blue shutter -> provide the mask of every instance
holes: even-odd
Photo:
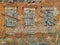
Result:
[[[25,25],[33,25],[34,23],[34,19],[25,19]]]
[[[13,2],[13,0],[4,0],[4,2]]]
[[[4,2],[8,2],[8,0],[4,0]]]
[[[51,26],[55,25],[54,13],[56,11],[52,8],[53,9],[44,9],[43,7],[42,12],[42,16],[41,14],[42,18],[42,23],[43,25],[47,25]]]
[[[27,0],[27,2],[31,2],[33,0]]]
[[[40,42],[39,45],[49,45],[49,44],[44,42]]]
[[[25,25],[33,25],[34,23],[34,12],[35,11],[31,10],[28,9],[24,11],[25,13],[24,17],[25,15]]]
[[[11,7],[10,9],[9,7],[5,9],[5,11],[6,15],[10,15],[5,17],[6,23],[5,21],[6,24],[4,25],[9,26],[16,26],[16,19],[10,17],[8,16],[17,17],[15,16],[16,12],[16,7],[15,9]]]
[[[37,0],[27,0],[27,2],[35,2]]]
[[[24,0],[16,0],[19,2],[24,2]]]

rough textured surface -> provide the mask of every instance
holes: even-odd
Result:
[[[39,39],[41,39],[43,37],[44,40],[46,40],[46,38],[48,38],[48,40],[52,40],[52,39],[55,40],[55,37],[54,36],[48,36],[48,34],[47,33],[45,33],[46,32],[45,29],[47,29],[47,27],[41,25],[41,20],[42,20],[41,16],[40,16],[41,15],[41,5],[46,7],[55,6],[57,8],[57,14],[56,14],[55,19],[56,19],[56,25],[54,27],[56,27],[57,30],[57,32],[60,32],[60,1],[59,0],[50,0],[50,1],[44,0],[42,4],[41,3],[35,3],[30,5],[30,4],[27,3],[25,2],[24,3],[12,3],[10,4],[10,3],[0,3],[0,12],[2,12],[5,13],[5,6],[7,6],[7,7],[12,7],[15,6],[15,7],[18,7],[18,9],[17,9],[16,18],[20,20],[17,20],[17,24],[16,27],[13,27],[13,28],[9,28],[5,26],[5,16],[1,14],[0,14],[0,37],[3,37],[4,38],[4,37],[7,37],[7,38],[12,38],[12,39],[18,37],[20,38],[21,37],[22,42],[25,42],[26,43],[26,42],[29,42],[27,41],[28,39],[27,39],[29,36],[28,36],[29,34],[26,34],[26,31],[27,33],[30,33],[28,32],[28,29],[31,29],[32,32],[35,32],[31,34],[34,36],[35,39],[36,39],[36,41],[38,41],[39,42],[40,40]],[[31,27],[30,25],[29,27],[25,27],[25,25],[24,25],[24,18],[23,18],[24,17],[24,7],[35,8],[35,25]],[[52,27],[52,29],[53,31],[49,31],[53,33],[54,32],[55,28]],[[52,42],[49,42],[52,43],[51,45],[53,45],[53,43]],[[7,36],[7,35],[10,35],[10,36]],[[42,32],[41,34],[40,32]],[[59,39],[60,39],[60,36]],[[20,44],[23,45],[23,44]],[[44,31],[43,30],[44,30]],[[44,32],[45,31],[45,32]],[[27,37],[27,38],[26,37]]]

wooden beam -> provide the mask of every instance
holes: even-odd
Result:
[[[17,19],[15,20],[20,21],[20,19],[7,15],[3,13],[0,13],[1,15],[11,17],[9,18]]]

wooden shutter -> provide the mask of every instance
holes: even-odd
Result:
[[[16,0],[19,2],[24,2],[24,0]]]
[[[24,14],[25,18],[25,25],[33,25],[34,23],[34,21],[35,9],[30,10],[29,8],[25,8],[24,10],[25,16]]]
[[[8,16],[6,16],[5,17],[6,22],[5,23],[6,26],[16,26],[16,19],[12,18],[11,18],[12,17],[16,17],[15,13],[16,15],[16,7],[6,7],[5,10],[6,15],[10,15]],[[9,16],[10,16],[12,16],[10,17]]]
[[[49,44],[44,42],[40,42],[39,45],[49,45]]]
[[[55,21],[54,17],[55,13],[55,8],[51,7],[52,8],[42,8],[42,16],[41,14],[42,18],[42,21],[43,25],[47,25],[51,26],[55,25]]]
[[[27,0],[27,2],[36,2],[36,0]]]

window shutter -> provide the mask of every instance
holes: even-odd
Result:
[[[27,0],[27,2],[31,2],[33,0]]]
[[[24,2],[24,0],[16,0],[19,2]]]
[[[6,10],[5,11],[6,15],[10,15],[8,16],[7,16],[5,17],[6,23],[5,25],[8,26],[16,26],[16,19],[12,18],[11,18],[12,17],[16,17],[15,13],[16,15],[16,8],[8,7],[4,9]],[[12,16],[10,17],[9,16],[10,16]]]
[[[55,13],[55,9],[53,7],[51,8],[42,8],[42,16],[41,14],[42,18],[42,21],[43,25],[47,25],[51,26],[55,25],[55,21],[54,17]]]
[[[24,15],[25,21],[25,25],[33,25],[34,23],[34,17],[35,13],[34,12],[35,10],[34,9],[30,10],[29,8],[25,8],[24,13],[26,14]]]

